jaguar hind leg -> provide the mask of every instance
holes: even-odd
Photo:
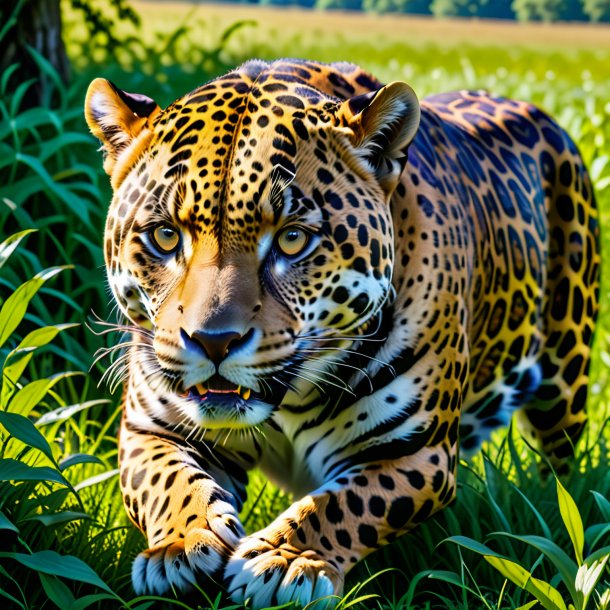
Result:
[[[546,264],[547,280],[542,305],[544,339],[539,359],[542,375],[541,383],[531,399],[521,411],[519,421],[527,437],[548,456],[552,467],[559,472],[564,472],[586,422],[585,408],[589,381],[589,369],[593,331],[598,309],[600,256],[599,249],[599,233],[595,200],[588,174],[572,142],[562,133],[565,144],[563,153],[554,157],[548,155],[544,157],[543,170],[548,181],[545,192],[549,206],[549,249]]]
[[[572,340],[573,332],[569,331],[557,339],[557,348],[547,346],[541,357],[540,365],[543,376],[541,383],[533,398],[519,411],[518,424],[526,439],[547,456],[552,467],[559,475],[568,471],[568,461],[574,454],[574,448],[582,433],[586,423],[586,406],[590,349],[581,345],[579,350],[573,349],[565,359],[561,357],[561,353]],[[542,465],[543,471],[547,469]]]

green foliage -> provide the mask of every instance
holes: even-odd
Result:
[[[593,594],[597,592],[597,599],[601,598],[602,590],[595,590],[610,559],[610,546],[596,548],[600,542],[599,531],[610,532],[610,521],[593,525],[585,532],[578,508],[573,499],[560,482],[556,480],[559,511],[573,546],[576,563],[556,544],[547,538],[533,535],[521,536],[503,532],[495,532],[495,536],[505,536],[530,546],[536,550],[553,565],[569,594],[570,603],[566,606],[564,594],[549,582],[535,578],[531,572],[522,566],[520,562],[497,553],[485,545],[464,536],[448,537],[448,541],[481,555],[506,578],[535,597],[546,610],[582,610],[586,610]],[[589,547],[589,555],[583,558],[586,533],[593,542]]]
[[[81,105],[87,83],[95,76],[108,76],[124,89],[149,94],[163,104],[249,57],[301,56],[330,61],[348,59],[361,64],[385,80],[408,80],[421,95],[459,87],[484,88],[538,103],[554,114],[576,139],[590,169],[599,196],[604,251],[610,251],[610,59],[606,52],[534,51],[528,48],[460,47],[359,38],[350,32],[322,38],[305,26],[297,38],[261,25],[242,24],[226,30],[182,14],[160,34],[147,24],[156,9],[151,4],[140,29],[126,20],[113,32],[123,43],[112,50],[93,36],[72,11],[66,39],[74,68],[74,82],[69,88],[56,81],[57,92],[39,107],[20,112],[19,96],[27,95],[29,83],[21,83],[10,96],[4,86],[9,78],[18,79],[18,67],[0,77],[0,233],[8,237],[0,246],[0,320],[2,381],[0,419],[0,593],[10,607],[109,608],[145,608],[153,599],[132,597],[129,564],[146,543],[129,523],[122,506],[116,473],[118,398],[95,386],[102,365],[86,375],[94,351],[107,345],[107,335],[95,336],[82,325],[92,309],[103,317],[109,316],[101,248],[104,216],[110,193],[94,140],[86,134]],[[560,491],[561,502],[555,501],[555,486],[540,479],[535,456],[516,433],[501,431],[486,448],[487,454],[460,466],[458,501],[397,543],[374,554],[349,574],[343,608],[393,610],[531,607],[532,595],[514,582],[551,597],[555,588],[566,605],[573,599],[601,609],[610,607],[608,559],[601,552],[610,535],[609,410],[610,403],[608,289],[604,278],[602,308],[591,372],[590,424],[571,475],[563,483],[577,507]],[[242,516],[249,533],[259,529],[287,506],[291,499],[254,472]],[[206,595],[165,601],[164,607],[229,609],[233,604],[221,594],[206,601]],[[462,546],[442,542],[448,538],[468,543],[496,560],[476,561],[477,554]],[[52,79],[52,70],[38,57]]]
[[[536,21],[551,22],[560,20],[567,21],[582,21],[587,19],[583,6],[584,0],[514,0],[512,7],[518,20],[523,21]]]
[[[610,0],[583,0],[583,10],[593,22],[606,22],[610,21]]]
[[[30,593],[39,587],[28,588],[28,584],[40,579],[49,598],[75,601],[74,595],[61,579],[68,579],[100,588],[113,599],[122,601],[99,577],[94,570],[77,557],[48,550],[58,536],[63,536],[78,521],[93,519],[86,511],[84,503],[75,486],[77,481],[82,489],[87,477],[98,465],[105,466],[112,472],[112,466],[94,455],[70,453],[73,445],[69,438],[68,423],[55,416],[67,407],[64,396],[68,396],[72,373],[55,371],[51,377],[27,379],[26,371],[32,360],[61,333],[72,329],[74,325],[67,324],[38,327],[19,340],[14,332],[24,321],[27,309],[35,295],[49,281],[67,269],[59,267],[50,267],[18,286],[0,307],[0,352],[2,388],[1,392],[0,429],[0,529],[4,530],[0,552],[0,572],[9,580],[0,589],[0,595],[22,608],[28,607],[36,597]],[[30,231],[23,231],[6,239],[0,246],[0,267],[4,265]],[[28,569],[16,577],[15,561]],[[88,538],[89,528],[82,528],[79,535]],[[62,438],[62,450],[54,439]],[[44,411],[46,419],[39,415]]]
[[[387,12],[401,12],[419,15],[430,15],[432,0],[362,0],[362,9],[366,11],[382,13]],[[335,6],[335,8],[352,8],[345,6]],[[319,8],[324,8],[323,4],[318,4]]]
[[[432,15],[439,18],[450,18],[454,17],[467,18],[471,17],[497,19],[552,22],[557,21],[610,21],[610,5],[608,0],[316,0],[315,7],[322,9],[337,9],[360,10],[379,13],[396,12],[417,15]],[[258,0],[264,4],[286,4],[288,0]],[[310,6],[310,0],[303,0],[296,3],[302,6]]]
[[[543,21],[548,22],[558,20],[561,6],[561,0],[514,0],[513,5],[513,9],[519,21]]]
[[[115,35],[115,30],[117,26],[117,22],[128,22],[135,26],[140,26],[140,19],[138,15],[125,0],[107,0],[103,4],[90,0],[70,0],[72,7],[78,11],[82,12],[84,21],[88,28],[92,37],[100,39],[98,43],[104,44],[110,52],[122,45],[122,41]],[[110,14],[107,12],[111,10]]]
[[[504,19],[513,19],[515,16],[511,7],[512,0],[434,0],[431,4],[431,10],[435,17],[474,17]]]

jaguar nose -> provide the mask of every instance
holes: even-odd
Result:
[[[240,333],[234,331],[215,333],[200,331],[195,331],[189,336],[190,340],[196,343],[204,349],[208,357],[215,365],[219,365],[228,354],[231,347],[236,347],[240,342],[243,337]]]

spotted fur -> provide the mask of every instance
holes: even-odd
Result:
[[[254,60],[188,94],[162,110],[149,98],[127,94],[100,78],[91,84],[85,108],[89,126],[102,143],[114,193],[105,231],[105,254],[109,281],[121,311],[132,323],[120,445],[121,485],[128,514],[148,538],[149,547],[134,563],[133,583],[137,593],[185,590],[207,577],[224,578],[234,601],[251,599],[254,609],[295,600],[301,604],[341,592],[345,573],[364,556],[416,526],[454,499],[458,446],[470,452],[516,412],[523,431],[558,466],[570,455],[584,425],[590,346],[597,309],[599,261],[597,213],[589,177],[574,143],[551,118],[532,105],[470,90],[438,95],[420,102],[405,83],[382,84],[354,65],[282,60],[269,64]],[[239,520],[249,470],[256,466],[296,495],[293,505],[264,529],[246,537]],[[179,244],[172,252],[161,252],[154,236],[159,228]],[[281,237],[306,244],[295,256],[281,249]]]

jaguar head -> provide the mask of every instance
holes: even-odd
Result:
[[[137,329],[142,350],[138,365],[149,386],[192,424],[206,428],[255,426],[265,420],[280,401],[281,392],[297,383],[326,384],[325,371],[367,326],[386,301],[391,288],[394,241],[389,203],[406,160],[406,149],[419,125],[419,104],[410,86],[397,82],[346,100],[336,99],[307,84],[307,79],[258,62],[252,62],[183,96],[163,110],[147,97],[125,93],[103,78],[91,82],[86,101],[86,117],[91,131],[102,143],[105,156],[104,167],[110,177],[114,193],[105,230],[105,257],[109,282],[120,309]],[[316,372],[304,365],[315,361]]]

